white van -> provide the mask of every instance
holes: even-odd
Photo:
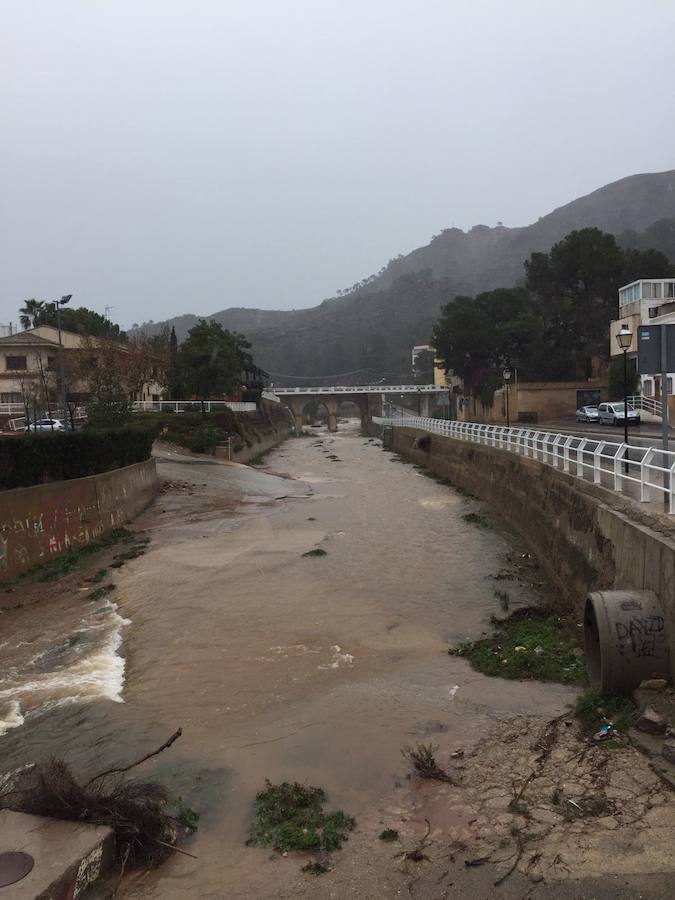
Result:
[[[613,425],[618,426],[624,423],[626,416],[624,402],[605,402],[598,405],[598,419],[600,425]],[[640,425],[640,413],[629,404],[627,415],[629,425]]]

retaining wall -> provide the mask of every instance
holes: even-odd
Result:
[[[150,502],[158,490],[158,478],[154,458],[102,474],[0,492],[0,579],[11,578],[50,559],[91,543],[103,535],[135,518]]]
[[[447,477],[453,484],[490,503],[498,514],[520,534],[538,560],[563,602],[579,611],[588,590],[636,588],[653,590],[659,597],[670,625],[671,642],[675,639],[675,527],[629,500],[596,485],[571,476],[538,461],[495,448],[456,440],[415,429],[396,426],[393,430],[393,449],[439,475]],[[675,659],[675,645],[670,649]]]

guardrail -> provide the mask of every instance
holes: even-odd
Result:
[[[132,412],[170,412],[179,413],[187,411],[194,412],[201,412],[203,404],[199,401],[136,401],[132,403]],[[227,408],[235,412],[255,412],[257,408],[255,402],[219,401],[204,401],[204,411],[209,412]]]
[[[372,417],[376,424],[416,428],[456,439],[495,447],[535,459],[581,478],[586,478],[620,493],[628,486],[636,487],[640,502],[649,502],[655,493],[661,494],[670,514],[675,516],[675,452],[653,447],[644,447],[546,431],[417,417],[384,418]]]
[[[646,397],[642,395],[632,395],[628,397],[628,403],[636,409],[643,410],[660,418],[663,416],[663,405],[661,401],[651,397]]]
[[[393,393],[447,393],[449,388],[437,385],[380,385],[346,386],[311,387],[294,387],[290,388],[274,387],[274,393],[278,395],[311,394],[337,394],[360,393],[374,393],[378,394]]]

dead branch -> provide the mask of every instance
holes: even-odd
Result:
[[[110,775],[124,773],[141,764],[151,758],[158,755],[173,744],[182,734],[182,728],[179,728],[175,733],[157,749],[152,752],[147,754],[139,760],[124,767],[119,767],[110,769],[93,776],[85,785],[86,788],[95,781]]]

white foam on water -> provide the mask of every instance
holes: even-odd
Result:
[[[0,691],[0,736],[6,733],[8,729],[22,725],[26,717],[21,712],[22,706],[32,714],[69,703],[100,699],[121,703],[124,684],[125,660],[118,652],[122,642],[122,628],[131,622],[118,614],[116,604],[108,603],[110,612],[106,622],[106,635],[87,653],[61,668],[49,671]],[[8,712],[2,713],[2,701],[9,701]],[[90,630],[100,630],[98,624]]]
[[[22,715],[19,701],[15,700],[11,700],[4,709],[0,706],[0,736],[4,735],[11,729],[21,726],[24,722],[24,716]]]

